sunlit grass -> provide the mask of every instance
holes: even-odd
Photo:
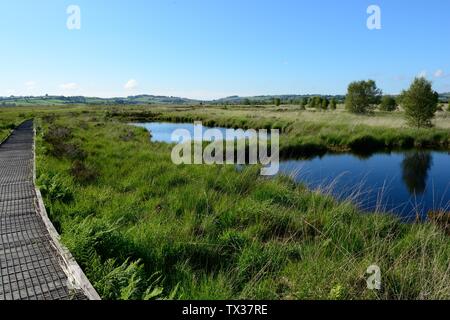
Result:
[[[285,178],[261,179],[255,167],[238,173],[233,166],[174,166],[170,160],[170,145],[151,143],[145,130],[123,124],[118,120],[128,120],[133,113],[137,119],[165,118],[188,121],[201,118],[211,125],[281,128],[294,149],[303,141],[338,146],[351,143],[360,134],[375,134],[387,141],[399,141],[400,137],[428,140],[447,131],[438,123],[445,121],[446,114],[439,114],[436,121],[441,128],[421,131],[403,128],[401,113],[356,117],[341,110],[334,112],[295,111],[295,108],[202,107],[72,106],[63,108],[45,107],[0,109],[0,123],[4,133],[23,119],[36,117],[38,130],[37,153],[38,182],[52,221],[62,234],[62,238],[99,292],[105,299],[140,299],[147,298],[208,299],[255,298],[268,299],[437,299],[450,298],[450,240],[442,228],[432,222],[405,224],[390,216],[379,214],[362,214],[350,201],[338,202],[324,192],[312,191]],[[372,264],[379,265],[382,273],[382,291],[367,290],[365,269]],[[69,134],[52,135],[56,127],[69,129]]]
[[[156,288],[163,288],[161,295],[184,299],[229,299],[233,298],[258,299],[425,299],[450,297],[450,277],[448,262],[450,255],[450,241],[443,231],[432,223],[404,224],[392,217],[379,214],[362,214],[348,201],[339,203],[326,194],[310,191],[286,178],[261,179],[255,167],[238,173],[233,166],[175,166],[170,162],[170,145],[149,142],[148,135],[143,129],[112,122],[93,121],[88,114],[75,118],[62,116],[51,125],[70,128],[73,133],[72,141],[86,152],[85,166],[99,173],[95,181],[79,182],[71,169],[75,160],[63,155],[59,158],[49,155],[52,146],[39,139],[38,160],[39,180],[43,187],[52,186],[44,195],[51,217],[62,233],[63,239],[98,290],[106,298],[143,298]],[[366,288],[366,268],[373,264],[380,266],[382,273],[382,291],[373,291]],[[41,120],[40,137],[47,132],[48,124]],[[112,287],[106,279],[112,279]]]

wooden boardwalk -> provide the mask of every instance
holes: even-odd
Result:
[[[0,147],[0,300],[10,300],[27,299],[36,300],[87,299],[84,290],[76,289],[69,280],[71,276],[64,258],[42,217],[33,179],[34,157],[33,145],[34,141],[33,121],[27,121],[17,128],[12,134]]]

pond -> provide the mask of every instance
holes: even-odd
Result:
[[[155,142],[161,142],[172,143],[177,141],[172,141],[172,134],[175,130],[179,129],[183,129],[188,131],[193,138],[196,125],[192,123],[178,123],[156,122],[151,122],[149,123],[134,123],[133,125],[145,128],[151,133],[151,140]],[[210,128],[212,127],[203,126],[203,130],[212,129],[218,129],[225,137],[226,130],[231,130],[232,133],[235,134],[237,139],[248,138],[249,136],[246,132],[240,133],[242,132],[236,130],[222,127],[218,127]]]
[[[418,216],[424,219],[430,210],[439,210],[450,211],[450,154],[446,152],[422,151],[412,151],[385,153],[380,153],[365,157],[349,154],[329,154],[305,160],[288,159],[280,161],[280,173],[292,177],[296,182],[304,184],[313,189],[318,189],[331,194],[340,199],[350,199],[362,209],[368,211],[377,211],[390,212],[406,220],[413,220]],[[176,129],[187,129],[192,135],[195,127],[192,123],[153,123],[134,124],[145,128],[152,133],[152,141],[172,143],[171,134]],[[226,128],[214,127],[224,133]]]
[[[349,154],[327,155],[309,160],[289,160],[280,162],[280,173],[291,176],[295,181],[306,184],[310,188],[324,190],[341,199],[352,199],[362,210],[391,212],[406,220],[412,221],[418,216],[424,219],[430,210],[450,210],[450,154],[444,152],[408,151],[385,154],[377,154],[364,158]]]

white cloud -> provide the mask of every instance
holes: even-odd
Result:
[[[444,75],[444,71],[441,69],[439,69],[435,71],[434,76],[434,77],[439,78],[443,77]]]
[[[65,83],[60,85],[59,87],[64,90],[73,90],[78,88],[78,84],[73,82],[69,83]]]
[[[427,72],[428,71],[425,70],[421,71],[418,75],[419,78],[426,78],[427,76]]]
[[[125,89],[128,90],[132,90],[137,88],[138,86],[138,82],[134,79],[130,79],[124,86]]]

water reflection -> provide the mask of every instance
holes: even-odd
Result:
[[[426,189],[429,172],[432,166],[432,157],[430,153],[425,151],[415,151],[413,152],[406,153],[404,158],[402,162],[402,177],[405,184],[411,194],[416,195],[422,195]]]
[[[280,174],[288,175],[298,182],[304,184],[313,189],[318,188],[328,190],[338,198],[346,199],[351,198],[366,211],[380,210],[395,213],[403,219],[414,221],[419,213],[424,218],[429,211],[450,211],[450,152],[430,152],[417,150],[409,152],[374,153],[344,154],[326,154],[324,149],[314,147],[303,146],[284,149],[284,156],[290,156],[280,162]],[[160,141],[171,142],[171,134],[174,129],[184,128],[193,133],[193,124],[153,123],[137,124],[152,132],[152,141]],[[302,157],[291,158],[301,153]]]
[[[415,219],[418,213],[424,217],[431,210],[443,210],[448,211],[450,207],[450,155],[445,152],[431,152],[417,150],[408,152],[379,153],[367,158],[348,154],[331,154],[306,160],[290,160],[282,161],[280,165],[281,173],[293,177],[298,183],[305,183],[309,188],[331,189],[332,194],[339,198],[345,199],[350,198],[362,208],[368,211],[378,210],[394,212],[406,220]]]

